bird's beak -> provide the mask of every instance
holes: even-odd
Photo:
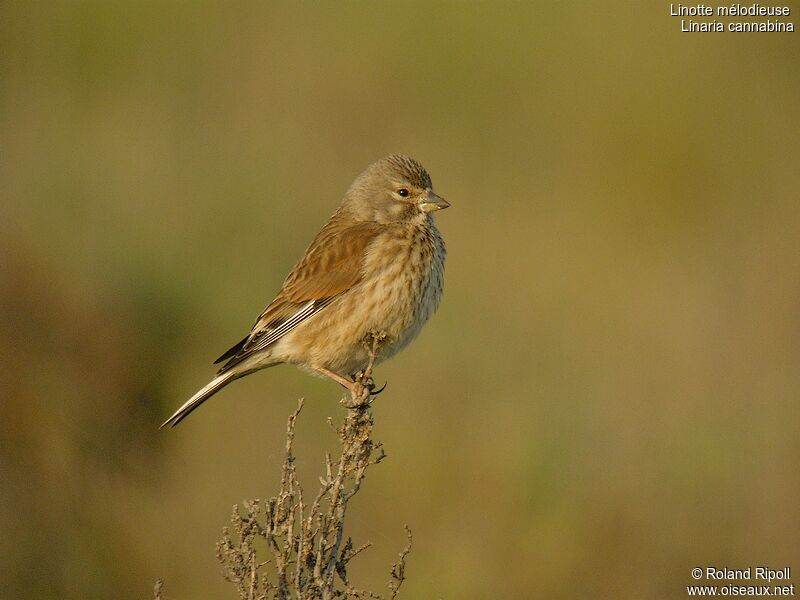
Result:
[[[420,207],[423,212],[431,212],[449,207],[450,205],[447,201],[430,190],[427,190],[424,195],[420,203]]]

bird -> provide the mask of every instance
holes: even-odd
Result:
[[[434,213],[451,205],[434,192],[430,175],[419,162],[405,155],[392,154],[369,165],[352,183],[338,207],[289,273],[276,296],[258,317],[249,334],[219,357],[214,364],[223,363],[212,380],[187,400],[160,427],[174,427],[205,401],[233,381],[256,371],[284,363],[296,365],[313,374],[330,378],[350,390],[354,390],[356,374],[366,368],[371,358],[364,339],[379,332],[384,337],[373,360],[376,364],[393,356],[413,340],[439,306],[443,291],[446,250],[443,238],[434,221]]]

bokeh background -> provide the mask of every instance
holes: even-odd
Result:
[[[382,591],[409,524],[415,534],[404,598],[682,598],[693,566],[800,568],[800,83],[800,34],[687,34],[663,2],[426,3],[117,2],[3,2],[0,6],[0,464],[0,595],[4,598],[148,598],[154,579],[164,577],[169,599],[234,598],[235,590],[222,579],[213,548],[234,503],[276,491],[287,418],[299,396],[307,398],[297,437],[300,471],[311,486],[334,439],[324,419],[341,416],[338,387],[284,366],[236,382],[172,432],[157,425],[214,373],[210,362],[244,334],[353,179],[368,163],[390,152],[407,152],[423,162],[452,208],[436,215],[449,247],[444,304],[414,345],[376,372],[390,386],[375,404],[376,430],[390,457],[371,472],[349,515],[352,535],[375,544],[351,570],[358,585]]]

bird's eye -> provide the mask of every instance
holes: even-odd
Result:
[[[407,197],[409,194],[409,190],[405,188],[400,188],[397,193],[402,197]]]

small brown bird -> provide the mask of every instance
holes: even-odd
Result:
[[[351,390],[355,373],[366,368],[370,356],[363,341],[372,332],[383,332],[387,336],[381,345],[375,363],[387,359],[399,351],[415,337],[438,306],[442,295],[445,245],[433,219],[432,212],[448,207],[449,203],[433,192],[430,176],[418,162],[406,156],[391,155],[369,166],[351,185],[340,205],[288,275],[276,297],[259,316],[249,334],[217,359],[216,363],[226,361],[214,379],[183,404],[162,426],[174,426],[206,400],[232,381],[258,370],[282,363],[290,363],[331,378]]]

